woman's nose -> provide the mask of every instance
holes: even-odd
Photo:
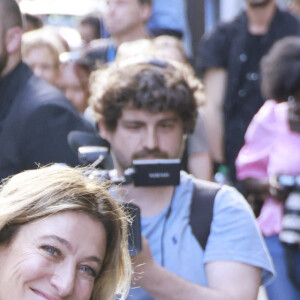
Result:
[[[56,273],[52,276],[51,283],[51,284],[55,286],[57,292],[60,297],[64,297],[72,295],[75,287],[76,275],[76,267],[74,266],[69,266],[63,265],[65,266],[60,266],[56,271]]]

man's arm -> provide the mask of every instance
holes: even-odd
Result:
[[[261,278],[261,269],[247,264],[230,261],[218,261],[207,263],[205,268],[207,276],[208,287],[199,285],[186,280],[172,273],[161,266],[154,261],[151,255],[148,243],[144,237],[143,242],[143,251],[133,258],[134,270],[138,273],[134,277],[134,284],[144,289],[154,298],[158,300],[177,300],[187,299],[191,300],[195,299],[216,300],[256,300]]]
[[[210,149],[213,158],[215,162],[220,162],[220,163],[224,161],[224,115],[223,106],[224,102],[227,79],[227,71],[222,68],[211,68],[206,71],[203,79],[206,96],[206,101],[204,109],[204,117],[205,123],[207,130]]]

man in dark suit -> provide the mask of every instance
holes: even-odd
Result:
[[[39,164],[46,164],[54,162],[63,163],[73,166],[78,164],[77,156],[70,148],[67,141],[68,133],[73,130],[90,131],[89,125],[84,122],[70,103],[62,93],[41,79],[35,76],[30,68],[22,62],[21,51],[22,25],[22,19],[19,7],[15,0],[1,0],[0,5],[0,179],[27,169],[35,168]]]

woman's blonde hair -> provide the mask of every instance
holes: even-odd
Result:
[[[66,42],[61,35],[52,28],[46,26],[39,29],[34,30],[24,33],[22,37],[22,54],[24,58],[34,49],[39,48],[47,48],[51,53],[54,64],[54,68],[58,70],[60,64],[59,55],[64,52],[68,50]]]
[[[86,169],[82,168],[71,168],[62,166],[52,165],[33,170],[25,171],[5,180],[0,187],[0,244],[9,243],[23,224],[54,214],[65,211],[81,211],[85,212],[102,223],[105,228],[107,236],[107,243],[105,256],[99,277],[96,278],[92,294],[91,300],[104,300],[115,299],[116,295],[120,295],[118,299],[125,299],[130,286],[131,272],[131,263],[128,250],[127,237],[127,224],[128,219],[122,209],[110,195],[108,183],[89,178],[86,174]]]

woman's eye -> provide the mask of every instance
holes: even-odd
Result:
[[[60,250],[52,246],[46,245],[41,247],[43,248],[42,249],[47,252],[53,256],[59,256],[61,254]]]
[[[88,266],[84,266],[86,265],[82,266],[81,265],[80,270],[84,272],[89,276],[96,278],[97,276],[97,272],[92,268]]]

